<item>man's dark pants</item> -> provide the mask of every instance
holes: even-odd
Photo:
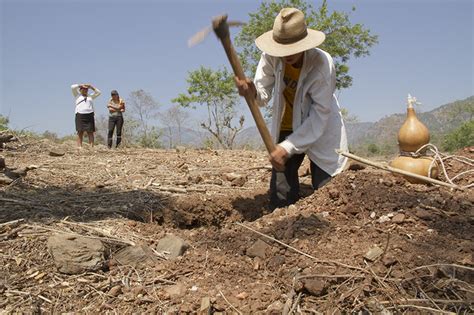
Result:
[[[273,167],[272,171],[272,175],[270,183],[270,207],[272,210],[278,207],[283,207],[295,203],[300,197],[299,190],[300,192],[299,183],[298,170],[304,159],[305,154],[295,154],[288,159],[285,164],[285,168],[284,172],[277,172]],[[323,186],[331,180],[331,176],[324,171],[311,161],[310,166],[312,181],[312,187],[316,190]],[[281,131],[279,137],[279,143],[286,139],[291,133],[290,131]]]

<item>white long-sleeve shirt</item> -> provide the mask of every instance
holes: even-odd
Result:
[[[338,149],[348,151],[346,133],[345,128],[337,99],[334,93],[336,80],[335,68],[331,56],[323,50],[316,48],[305,52],[303,63],[297,86],[293,107],[293,133],[279,144],[291,155],[305,152],[313,162],[327,173],[333,176],[342,171],[347,159],[334,151]],[[284,72],[284,64],[281,58],[271,56],[263,53],[258,65],[254,81],[257,91],[257,102],[261,107],[267,104],[273,96],[272,119],[271,133],[275,144],[278,140],[284,106],[283,92],[285,85],[283,80]]]
[[[98,97],[101,93],[100,89],[95,89],[93,94],[89,95],[85,97],[81,94],[80,93],[79,88],[80,84],[72,84],[71,87],[72,93],[75,98],[76,98],[75,103],[75,113],[86,114],[95,112],[94,111],[93,100]]]

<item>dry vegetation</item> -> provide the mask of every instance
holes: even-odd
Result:
[[[181,313],[303,314],[366,311],[391,313],[472,313],[474,309],[473,227],[474,212],[472,191],[455,191],[440,187],[409,184],[402,178],[371,168],[345,171],[317,193],[311,194],[309,188],[310,180],[304,168],[301,173],[304,198],[295,205],[268,213],[267,208],[267,189],[270,173],[264,152],[241,151],[120,149],[108,150],[101,146],[79,150],[71,142],[60,145],[44,140],[35,142],[22,141],[7,146],[3,153],[7,168],[3,171],[11,181],[4,180],[0,192],[0,306],[4,313],[33,312],[130,313],[134,312]],[[106,247],[105,263],[100,269],[72,275],[59,272],[47,245],[49,237],[61,232],[73,237],[81,235],[102,242]],[[167,234],[177,235],[190,245],[181,257],[169,258],[157,250],[158,242]],[[153,257],[135,264],[123,264],[114,259],[120,250],[131,245],[149,247]],[[452,160],[448,166],[453,173],[463,166]],[[471,184],[474,180],[472,175],[463,181]],[[463,154],[472,158],[472,151],[466,150]]]

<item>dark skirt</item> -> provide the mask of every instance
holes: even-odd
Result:
[[[79,132],[95,132],[95,124],[94,113],[83,114],[77,113],[76,114],[75,119],[76,131]]]

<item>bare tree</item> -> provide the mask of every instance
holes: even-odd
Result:
[[[240,99],[236,91],[233,75],[225,68],[214,71],[208,68],[200,67],[200,69],[190,72],[187,81],[189,85],[186,93],[180,93],[172,102],[186,108],[190,107],[195,109],[197,105],[206,106],[208,114],[207,121],[201,122],[201,127],[210,133],[220,146],[227,149],[233,148],[235,138],[239,131],[243,129],[244,116],[240,116],[237,123],[236,111],[237,105]]]
[[[182,129],[183,125],[187,122],[190,116],[188,112],[183,110],[179,105],[174,105],[163,113],[160,117],[160,120],[167,130],[166,136],[169,141],[169,148],[171,148],[175,145],[180,145],[182,142]]]
[[[128,105],[131,111],[133,117],[138,123],[137,129],[138,129],[137,139],[140,144],[146,147],[159,147],[159,140],[160,134],[157,128],[152,125],[152,120],[157,118],[159,113],[159,105],[152,95],[142,89],[131,92],[128,100]]]

